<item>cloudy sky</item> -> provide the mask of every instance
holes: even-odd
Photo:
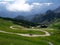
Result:
[[[35,14],[42,13],[43,12],[50,9],[54,9],[58,7],[59,5],[60,7],[60,0],[0,0],[0,15],[3,16],[11,16],[11,17],[19,15],[23,15],[26,14],[24,15]],[[2,14],[3,13],[5,14]]]

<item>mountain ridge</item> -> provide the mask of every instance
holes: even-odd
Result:
[[[43,15],[39,14],[35,16],[34,17],[31,21],[33,22],[40,23],[45,23],[46,24],[51,22],[55,19],[59,19],[58,18],[60,19],[60,9],[59,11],[60,7],[56,8],[58,9],[53,10],[49,10],[43,14],[41,14]]]

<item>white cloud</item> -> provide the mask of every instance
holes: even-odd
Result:
[[[43,3],[48,6],[49,6],[53,4],[54,3]]]
[[[37,5],[44,6],[45,5],[49,6],[54,3],[33,3],[33,5]]]
[[[33,10],[34,9],[39,9],[44,7],[44,8],[51,5],[52,4],[54,3],[32,3]]]
[[[14,11],[30,11],[32,7],[28,4],[25,2],[28,0],[14,0],[16,1],[12,4],[9,4],[6,6],[7,10]]]
[[[0,2],[0,6],[2,4],[7,4],[9,2]]]
[[[33,5],[41,5],[43,4],[37,3],[33,3]]]
[[[11,4],[13,5],[8,5],[7,9],[11,11],[30,11],[31,9],[31,7],[27,4],[18,4],[20,5],[16,4]]]
[[[25,3],[29,0],[15,0],[12,4],[9,2],[0,2],[0,4],[4,4],[5,5],[7,10],[10,11],[21,11],[28,12],[32,10],[33,8],[35,10],[36,8],[36,10],[41,7],[44,6],[49,6],[53,3],[33,3],[30,5],[27,3]]]
[[[0,2],[4,2],[13,1],[15,0],[0,0]]]

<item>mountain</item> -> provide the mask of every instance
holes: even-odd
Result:
[[[59,18],[60,20],[60,7],[54,10],[49,10],[43,14],[35,15],[33,19],[30,21],[38,23],[48,24],[54,21],[54,20]]]
[[[53,11],[56,13],[60,13],[60,7],[59,7]]]
[[[17,16],[13,19],[18,20],[25,20],[25,17],[20,15],[18,16]]]

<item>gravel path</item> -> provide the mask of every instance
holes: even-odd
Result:
[[[48,45],[53,45],[53,43],[51,42],[47,42],[50,44]]]
[[[30,37],[34,37],[45,36],[50,36],[50,33],[46,31],[38,29],[24,29],[26,30],[30,30],[41,31],[46,33],[43,35],[35,35],[37,34],[33,35],[32,33],[32,35],[28,34],[18,34],[18,35]],[[11,29],[17,29],[12,27],[14,26],[10,26]]]
[[[18,33],[8,32],[0,30],[0,32],[8,34],[14,34],[22,36],[31,37],[35,37],[46,36],[50,36],[50,33],[46,31],[37,29],[24,29],[27,30],[32,30],[45,32],[45,34],[44,35],[40,35],[34,34],[36,35],[31,34],[33,35],[28,34],[24,34]],[[49,45],[53,45],[53,43],[49,42],[48,43]],[[9,27],[12,29],[14,29],[16,29],[12,27],[14,26]]]
[[[22,36],[33,37],[45,36],[50,36],[50,34],[49,34],[45,31],[43,31],[47,33],[44,35],[33,35],[25,34],[15,33],[3,31],[0,30],[0,32],[8,34],[14,34]],[[53,43],[49,42],[48,43],[49,45],[53,45]]]
[[[32,34],[31,36],[30,34],[21,34],[21,33],[6,32],[6,31],[2,31],[0,30],[0,32],[2,32],[2,33],[7,33],[7,34],[16,34],[16,35],[26,36],[26,37],[40,37],[40,36],[50,36],[50,34],[47,31],[42,31],[42,32],[45,32],[45,34],[44,35],[36,35],[36,34],[35,35]],[[41,30],[40,31],[41,31]]]

